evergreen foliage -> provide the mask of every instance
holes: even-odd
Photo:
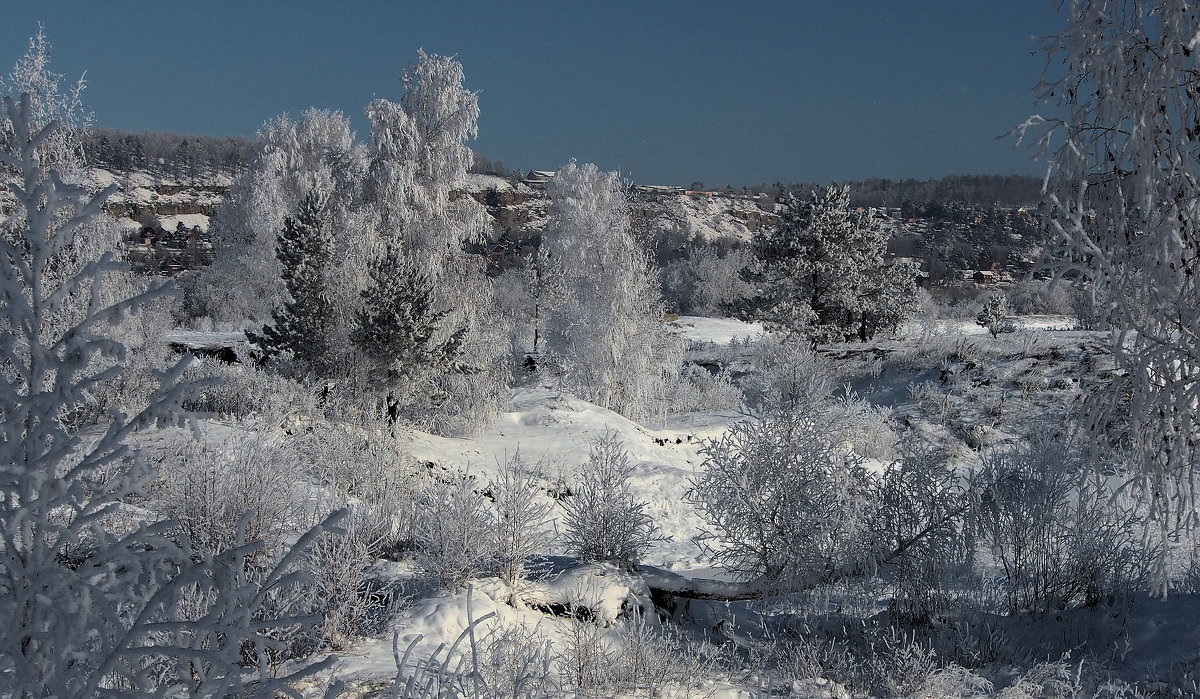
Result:
[[[318,375],[329,374],[335,349],[333,339],[335,313],[329,290],[333,251],[333,240],[324,218],[322,202],[314,193],[304,196],[296,217],[287,217],[277,239],[277,257],[281,265],[286,294],[283,304],[273,312],[274,323],[263,327],[261,335],[250,334],[250,339],[272,355],[286,354]]]
[[[432,390],[432,381],[442,374],[470,371],[459,359],[467,328],[446,332],[445,321],[449,312],[435,308],[434,287],[428,276],[396,247],[389,247],[371,269],[371,283],[361,292],[362,304],[355,316],[351,340],[370,368],[369,383],[389,394],[389,408],[394,419],[399,406],[399,392],[413,396],[423,389],[427,392]]]
[[[852,210],[847,186],[831,186],[809,203],[790,197],[779,226],[759,231],[753,242],[756,264],[749,275],[760,291],[755,315],[773,326],[807,335],[814,343],[847,341],[856,337],[864,342],[883,330],[894,329],[911,314],[916,300],[915,269],[908,263],[886,263],[885,258],[887,236],[869,210]]]
[[[994,338],[1005,332],[1013,332],[1015,328],[1012,322],[1007,319],[1011,312],[1006,297],[1000,293],[990,294],[976,318],[976,323],[989,331]]]

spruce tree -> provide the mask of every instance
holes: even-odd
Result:
[[[444,320],[449,312],[434,309],[433,282],[426,273],[397,248],[390,245],[370,269],[371,283],[361,292],[362,304],[356,313],[350,338],[355,347],[368,362],[369,382],[373,388],[386,393],[389,416],[395,421],[403,404],[411,404],[418,393],[432,389],[437,376],[470,371],[459,360],[466,328],[446,332]],[[437,401],[439,397],[434,390],[427,398]]]
[[[330,298],[328,277],[333,255],[333,239],[325,223],[322,202],[315,194],[308,194],[302,199],[297,216],[285,218],[283,229],[277,236],[277,257],[282,267],[282,276],[286,291],[286,300],[273,311],[273,324],[264,326],[261,335],[251,334],[250,339],[271,355],[288,354],[302,367],[319,375],[326,375],[332,367],[333,353],[334,309]]]

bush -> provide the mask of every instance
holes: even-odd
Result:
[[[1009,305],[1014,313],[1020,315],[1069,315],[1073,313],[1077,292],[1065,282],[1045,279],[1029,278],[1017,282],[1006,290]]]
[[[1061,438],[1039,435],[1009,450],[986,454],[974,487],[979,495],[973,522],[1000,565],[1007,606],[1010,611],[1062,609],[1081,602],[1090,606],[1110,602],[1145,585],[1153,553],[1142,546],[1138,530],[1141,520],[1134,508],[1128,507],[1107,488],[1103,474],[1089,474]]]
[[[741,382],[746,411],[751,415],[760,416],[794,412],[827,398],[835,389],[834,372],[828,360],[816,354],[807,339],[792,335],[783,337],[769,337],[749,344],[751,369]]]
[[[262,540],[270,553],[278,550],[290,533],[300,525],[297,513],[306,511],[306,494],[297,486],[306,480],[298,454],[253,431],[261,425],[247,424],[244,432],[238,432],[222,445],[193,440],[181,441],[161,456],[160,476],[151,489],[151,507],[178,523],[181,533],[195,550],[213,553],[233,547],[238,540]]]
[[[753,294],[753,287],[742,278],[741,273],[754,261],[748,249],[739,248],[728,251],[723,256],[712,246],[694,246],[689,248],[684,258],[667,264],[663,268],[661,274],[664,296],[669,305],[686,315],[718,316],[727,314],[731,306]]]
[[[654,542],[666,540],[657,534],[657,529],[651,517],[645,513],[645,504],[636,500],[629,491],[629,480],[632,470],[627,454],[615,433],[610,433],[593,442],[589,461],[582,466],[580,482],[571,496],[562,500],[568,549],[586,561],[614,561],[626,567],[635,565]]]
[[[670,392],[667,398],[667,410],[674,413],[705,412],[738,409],[742,399],[741,393],[732,380],[730,373],[723,369],[715,374],[703,366],[695,364],[685,364],[677,381],[669,388]]]
[[[209,413],[241,419],[254,415],[280,416],[295,413],[314,415],[317,411],[315,396],[306,387],[292,380],[250,364],[229,364],[207,359],[195,359],[183,373],[186,380],[196,382],[197,386],[184,400],[182,406],[186,410]]]
[[[841,432],[832,410],[808,409],[734,424],[723,437],[707,443],[701,451],[704,461],[701,472],[693,481],[686,500],[694,504],[708,526],[697,539],[708,556],[716,563],[747,579],[756,580],[767,586],[787,588],[795,578],[826,573],[842,567],[851,556],[861,552],[869,516],[871,484],[861,458],[846,450],[841,443]]]
[[[342,424],[319,423],[302,439],[302,449],[311,461],[315,477],[339,499],[349,500],[351,515],[371,554],[377,556],[394,555],[412,547],[414,521],[418,510],[420,488],[423,476],[414,461],[389,432],[377,424],[373,428]]]
[[[429,658],[421,659],[414,656],[414,651],[424,636],[419,634],[401,654],[398,631],[393,642],[393,653],[397,669],[392,685],[392,696],[398,699],[490,699],[494,697],[508,697],[512,699],[532,699],[551,696],[555,686],[551,678],[551,649],[549,644],[538,644],[531,634],[520,628],[503,628],[495,624],[491,631],[484,632],[483,624],[496,617],[495,611],[475,618],[472,608],[472,589],[467,589],[467,625],[452,644],[439,646]]]
[[[540,502],[536,479],[518,452],[502,468],[496,480],[492,482],[489,489],[495,506],[492,515],[492,530],[494,546],[495,563],[499,577],[511,586],[524,576],[526,560],[551,541],[546,531],[549,515],[553,507],[551,502]]]
[[[891,583],[895,592],[892,608],[893,618],[911,624],[927,624],[951,605],[951,591],[962,572],[972,560],[974,542],[964,535],[960,522],[971,502],[959,483],[961,477],[950,467],[944,454],[927,449],[909,449],[902,460],[890,463],[878,478],[875,498],[878,504],[872,525],[876,539],[904,547],[902,553],[893,557]]]
[[[486,568],[494,552],[491,518],[484,505],[484,498],[476,491],[476,480],[472,477],[464,477],[450,483],[441,483],[424,488],[420,498],[420,515],[415,521],[415,531],[418,543],[417,564],[444,589],[454,591],[462,588]]]

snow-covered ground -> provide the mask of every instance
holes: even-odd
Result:
[[[936,334],[957,335],[981,335],[988,334],[988,330],[971,319],[944,319],[931,323],[921,323],[917,321],[909,321],[903,329],[902,334],[910,337],[932,332]],[[1076,324],[1075,319],[1069,316],[1053,315],[1029,315],[1027,316],[1015,316],[1011,318],[1017,330],[1072,330]]]
[[[1079,394],[1079,382],[1111,371],[1103,333],[1064,330],[1068,319],[1057,317],[1020,318],[1021,332],[993,338],[972,322],[948,324],[940,336],[912,335],[821,348],[856,394],[892,412],[897,421],[956,450],[955,462],[966,469],[975,465],[980,450],[1020,437],[1020,429],[1039,420],[1055,420]],[[732,579],[705,560],[695,538],[703,523],[684,495],[703,461],[702,446],[744,417],[735,412],[672,415],[649,427],[545,385],[514,389],[509,406],[488,428],[472,436],[448,437],[407,429],[398,438],[415,461],[440,472],[472,475],[487,484],[518,451],[536,474],[541,502],[553,504],[555,516],[562,514],[552,495],[576,482],[595,439],[614,433],[627,451],[633,467],[630,489],[669,540],[654,543],[643,562],[692,578]],[[514,590],[494,578],[477,579],[468,592],[432,592],[417,585],[413,563],[377,561],[371,575],[412,585],[418,592],[395,614],[384,631],[339,652],[333,675],[355,687],[384,689],[396,674],[396,649],[414,648],[403,674],[413,673],[416,663],[457,640],[471,620],[494,614],[476,630],[481,637],[520,630],[537,643],[549,641],[557,654],[572,643],[580,623],[547,610],[576,602],[594,610],[601,625],[595,633],[616,644],[629,627],[614,621],[634,607],[652,608],[646,580],[604,564],[577,566],[557,537],[540,572]],[[1200,641],[1200,597],[1177,595],[1164,602],[1141,599],[1125,607],[1071,610],[1044,617],[983,615],[968,622],[987,629],[1008,659],[977,669],[1000,686],[1011,682],[1010,667],[1057,659],[1067,650],[1108,662],[1120,678],[1141,681],[1170,677],[1173,684],[1187,681]],[[754,646],[761,630],[752,606],[706,602],[689,605],[682,629],[737,648]],[[741,338],[762,336],[762,326],[729,319],[684,316],[669,325],[691,343],[719,348]],[[668,696],[752,697],[757,686],[745,676],[710,669],[693,673],[691,684],[674,677]],[[170,340],[195,349],[243,340],[241,333],[175,332]],[[200,430],[212,439],[229,439],[241,426],[204,418]],[[792,696],[839,696],[834,685],[798,683]],[[836,616],[829,623],[847,623],[851,616]],[[648,612],[647,623],[659,624],[657,616]],[[859,624],[879,621],[869,615]]]
[[[720,345],[727,345],[736,340],[754,339],[763,335],[764,329],[760,323],[751,323],[729,318],[711,318],[696,316],[681,316],[667,327],[689,341],[703,343],[714,343]]]
[[[672,416],[659,428],[644,427],[612,411],[546,388],[515,389],[510,409],[499,416],[492,427],[470,438],[448,438],[415,431],[408,434],[409,448],[415,458],[479,477],[484,483],[492,479],[501,465],[519,451],[525,462],[535,465],[547,487],[576,482],[580,466],[587,462],[592,442],[609,433],[617,434],[635,468],[631,483],[631,493],[647,504],[647,511],[670,540],[655,544],[645,562],[675,570],[706,566],[693,539],[701,524],[693,508],[682,501],[684,492],[701,459],[698,451],[705,440],[717,437],[733,422],[743,418],[736,413],[689,414]]]

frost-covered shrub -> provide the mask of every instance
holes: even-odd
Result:
[[[959,484],[960,477],[949,465],[945,455],[929,450],[909,449],[902,459],[890,463],[877,479],[875,520],[872,524],[876,539],[888,542],[903,552],[892,557],[890,581],[895,591],[892,612],[894,618],[910,623],[927,623],[951,604],[951,592],[964,567],[970,562],[974,543],[965,534],[960,521],[971,502]]]
[[[1077,330],[1099,331],[1108,330],[1113,327],[1114,319],[1114,312],[1109,303],[1104,299],[1103,292],[1093,289],[1080,290],[1075,299],[1071,309],[1071,314],[1075,317]]]
[[[552,664],[554,656],[552,643],[539,635],[536,629],[530,629],[520,625],[497,625],[479,636],[474,645],[473,659],[478,666],[478,672],[491,693],[487,696],[520,698],[551,696],[558,686],[552,671]]]
[[[867,660],[875,689],[873,693],[882,696],[900,698],[911,697],[921,690],[938,668],[936,654],[931,646],[917,640],[914,634],[899,632],[893,628],[874,645]]]
[[[719,250],[711,246],[693,246],[688,249],[685,256],[664,266],[660,274],[665,298],[669,305],[674,306],[681,314],[707,316],[722,316],[728,313],[731,306],[753,294],[753,287],[743,279],[742,273],[754,260],[748,248],[736,248],[720,254]]]
[[[1118,679],[1107,677],[1102,670],[1086,659],[1071,661],[1068,656],[1058,661],[1038,664],[1022,673],[1011,685],[995,695],[1004,699],[1082,699],[1086,697],[1092,699],[1142,699],[1147,696],[1132,685]]]
[[[586,621],[570,625],[558,661],[564,685],[583,697],[601,697],[614,695],[617,689],[621,660],[619,650],[614,640],[598,625]]]
[[[617,644],[616,648],[618,671],[615,676],[623,693],[644,693],[648,696],[695,696],[702,693],[703,684],[712,678],[724,660],[718,647],[706,641],[691,641],[673,628],[657,623],[653,617],[637,616],[622,623],[617,629]]]
[[[487,567],[494,552],[491,519],[473,477],[465,477],[450,483],[441,483],[424,488],[419,501],[419,513],[414,528],[418,544],[417,564],[441,586],[451,591],[460,589]]]
[[[173,326],[171,314],[172,299],[159,297],[135,314],[122,317],[110,325],[108,333],[126,348],[127,355],[124,369],[114,378],[95,387],[89,394],[90,400],[86,408],[68,417],[70,421],[79,426],[89,425],[103,420],[110,410],[116,409],[128,413],[137,413],[149,404],[160,385],[162,373],[178,360],[168,347],[165,337]],[[101,290],[107,304],[148,291],[153,284],[131,273],[117,274]]]
[[[835,571],[860,554],[869,521],[871,484],[861,458],[844,448],[836,416],[818,405],[814,409],[777,415],[733,425],[724,436],[709,442],[702,448],[703,464],[688,493],[687,500],[694,504],[707,525],[697,540],[714,562],[749,580],[755,580],[768,587],[787,587],[795,581]]]
[[[749,344],[751,369],[741,382],[746,411],[755,416],[793,412],[827,398],[836,389],[833,370],[829,362],[815,353],[807,339],[794,335],[782,337],[769,337]]]
[[[279,416],[294,413],[315,414],[316,400],[310,391],[297,382],[250,364],[227,364],[213,360],[199,359],[193,361],[184,374],[185,379],[197,382],[197,387],[190,392],[183,402],[183,409],[198,412],[207,412],[240,419],[255,415]]]
[[[840,427],[843,442],[859,456],[886,462],[895,460],[897,456],[897,446],[899,441],[892,412],[889,408],[873,405],[851,393],[839,398],[826,408],[836,414],[836,420]]]
[[[668,411],[673,413],[694,412],[705,412],[737,409],[741,401],[741,392],[734,383],[729,372],[723,369],[715,373],[702,366],[694,364],[685,364],[677,381],[670,387],[666,402]]]
[[[1060,609],[1076,604],[1097,605],[1137,590],[1145,584],[1153,553],[1143,547],[1140,535],[1141,520],[1136,509],[1126,504],[1126,498],[1114,498],[1102,475],[1086,472],[1062,439],[1040,435],[1009,450],[986,454],[975,484],[978,500],[973,523],[999,563],[1007,605],[1010,611]]]
[[[489,488],[494,505],[492,513],[492,529],[496,570],[501,579],[511,586],[524,576],[526,559],[542,551],[551,538],[546,530],[553,503],[542,498],[539,492],[536,477],[518,453],[509,459]]]
[[[1059,315],[1072,315],[1077,293],[1067,282],[1059,280],[1039,279],[1030,277],[1017,282],[1006,290],[1008,303],[1013,313],[1020,315],[1036,315],[1040,314]]]
[[[588,461],[582,467],[579,482],[571,496],[562,500],[566,542],[569,549],[585,561],[613,561],[625,566],[635,565],[655,542],[663,540],[653,520],[645,511],[645,503],[637,501],[629,491],[632,468],[626,451],[615,433],[609,433],[593,442]]]
[[[178,523],[181,532],[196,550],[213,553],[233,547],[240,538],[265,542],[269,552],[278,549],[288,534],[300,526],[296,513],[302,512],[305,495],[300,485],[305,479],[299,454],[251,430],[262,426],[249,424],[248,429],[219,444],[190,440],[182,442],[174,454],[167,452],[161,456],[160,475],[151,492],[151,507]]]
[[[420,501],[419,492],[425,481],[414,460],[382,425],[369,423],[365,427],[332,423],[317,423],[301,442],[305,454],[311,461],[315,477],[338,497],[348,500],[351,516],[372,555],[393,555],[412,546],[414,522]]]
[[[352,515],[342,522],[341,532],[332,532],[317,539],[301,560],[300,567],[308,575],[302,587],[303,595],[299,604],[306,613],[315,614],[321,619],[314,642],[317,647],[338,650],[344,649],[357,638],[379,630],[382,615],[365,578],[365,568],[371,561],[375,534],[369,526],[369,521]]]

